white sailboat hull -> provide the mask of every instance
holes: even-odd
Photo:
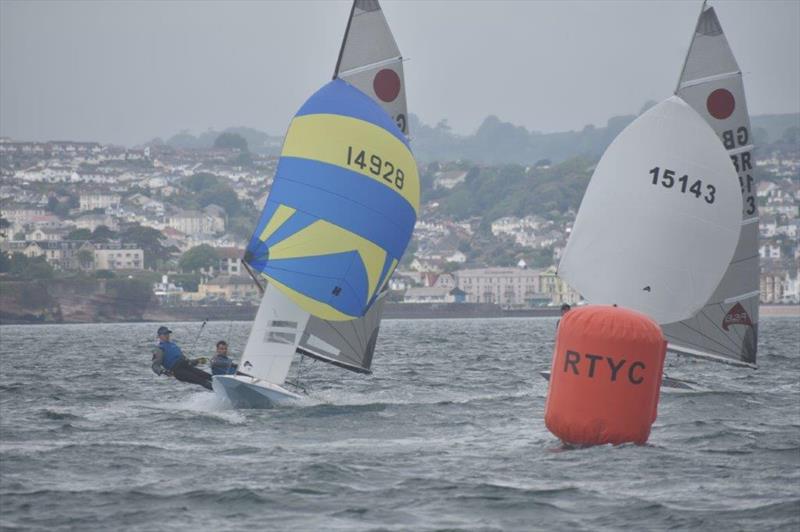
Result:
[[[264,408],[271,408],[277,405],[283,404],[301,399],[300,395],[294,393],[276,384],[252,377],[240,375],[215,375],[212,381],[213,390],[218,396],[230,402],[234,408],[249,408],[253,409]]]

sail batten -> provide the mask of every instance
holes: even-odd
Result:
[[[683,89],[704,83],[714,81],[723,80],[729,78],[733,78],[742,75],[742,72],[737,70],[737,71],[718,74],[714,75],[682,82],[678,85],[678,90]]]
[[[741,72],[714,9],[704,5],[698,20],[679,80],[676,93],[697,111],[714,130],[728,154],[738,175],[742,199],[740,235],[737,248],[724,275],[706,305],[698,315],[683,322],[665,325],[664,332],[668,341],[692,349],[752,365],[756,363],[759,295],[758,213],[752,155],[752,134]],[[721,349],[720,345],[734,344],[732,349]]]
[[[339,77],[346,77],[350,75],[357,74],[363,71],[396,63],[402,63],[403,58],[399,56],[369,64],[353,68],[349,70],[345,71],[339,73]]]

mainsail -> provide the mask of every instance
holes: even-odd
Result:
[[[742,199],[741,226],[737,248],[720,283],[702,309],[694,317],[663,327],[670,350],[752,367],[756,364],[759,296],[758,217],[752,155],[752,137],[741,72],[730,48],[714,9],[704,4],[693,37],[680,78],[676,93],[697,111],[715,131],[731,159],[738,176]]]
[[[597,166],[588,186],[557,273],[592,303],[621,305],[647,314],[660,323],[669,323],[693,316],[702,308],[719,282],[733,254],[739,234],[740,193],[728,156],[713,131],[697,113],[676,95],[650,109],[623,130],[607,149]]]
[[[379,327],[385,299],[386,292],[383,291],[364,317],[354,320],[343,322],[326,321],[315,317],[311,317],[302,335],[297,353],[359,373],[371,373],[370,369],[379,331]]]
[[[379,4],[378,0],[355,0],[353,5],[334,74],[334,78],[343,79],[369,96],[379,104],[395,122],[402,132],[408,136],[408,125],[402,57]]]

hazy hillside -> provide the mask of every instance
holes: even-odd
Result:
[[[635,119],[635,115],[612,116],[602,128],[588,125],[579,131],[548,133],[530,131],[523,127],[502,121],[495,116],[488,116],[472,135],[459,135],[452,132],[445,120],[433,126],[423,123],[416,115],[410,114],[410,125],[413,151],[419,162],[464,160],[484,164],[516,164],[531,165],[546,159],[556,163],[576,157],[598,158],[620,131]],[[224,132],[237,133],[247,140],[250,151],[262,154],[278,155],[281,148],[282,138],[251,128],[234,127],[219,131],[210,130],[195,136],[187,132],[182,132],[169,138],[166,143],[174,147],[199,149],[210,148],[217,137]],[[762,115],[751,117],[755,142],[762,145],[780,140],[789,128],[800,128],[800,113],[791,114]],[[652,106],[654,102],[647,102],[639,113]]]

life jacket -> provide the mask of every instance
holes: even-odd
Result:
[[[162,365],[165,369],[170,370],[184,357],[181,350],[175,343],[171,342],[160,341],[159,346],[162,350],[164,354],[163,357]]]
[[[212,375],[231,375],[236,373],[237,367],[230,358],[220,355],[215,355],[212,359],[211,363]]]

